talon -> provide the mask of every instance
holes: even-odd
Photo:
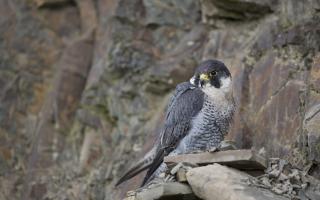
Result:
[[[215,147],[212,148],[208,150],[209,153],[213,153],[219,151],[219,148]]]
[[[192,154],[203,153],[205,151],[199,150],[194,150],[189,153]]]
[[[230,141],[226,140],[228,141],[222,141],[217,148],[218,148],[219,151],[234,150],[238,149],[236,146],[234,141]]]

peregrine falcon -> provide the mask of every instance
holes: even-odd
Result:
[[[206,151],[218,146],[228,131],[235,109],[232,86],[232,78],[230,72],[223,62],[216,60],[208,60],[201,63],[197,68],[194,75],[189,82],[184,82],[178,85],[168,105],[165,118],[165,121],[159,136],[156,141],[154,147],[133,167],[115,184],[118,185],[136,175],[142,171],[148,169],[147,173],[143,181],[142,186],[149,182],[162,173],[166,171],[167,167],[163,160],[165,156],[197,152],[202,151]]]

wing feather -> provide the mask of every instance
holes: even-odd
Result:
[[[178,144],[181,139],[186,136],[191,126],[192,118],[196,116],[201,109],[203,104],[203,99],[204,93],[199,89],[193,87],[189,82],[185,82],[178,85],[168,105],[164,126],[161,132],[155,157],[149,168],[142,185],[148,182],[149,179],[161,164],[163,162],[163,158],[169,154]]]
[[[135,176],[146,169],[150,167],[150,166],[153,162],[153,158],[151,157],[146,157],[148,158],[144,158],[138,162],[132,167],[119,179],[115,185],[116,186],[117,186]]]

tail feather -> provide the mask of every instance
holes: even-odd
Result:
[[[142,183],[141,187],[148,183],[150,180],[154,178],[154,174],[155,172],[161,164],[163,161],[164,155],[164,151],[159,151],[158,156],[157,154],[157,158],[156,156],[149,165],[149,170],[148,170],[146,175]]]
[[[154,160],[154,156],[153,152],[149,152],[145,157],[138,162],[132,167],[119,179],[115,185],[116,186],[117,186],[135,176],[141,172],[145,170],[150,167]]]

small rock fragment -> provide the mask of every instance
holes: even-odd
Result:
[[[182,166],[182,163],[178,163],[175,167],[174,166],[170,172],[171,175],[175,175]]]
[[[186,176],[187,170],[183,168],[180,168],[177,173],[176,175],[177,181],[182,182],[186,182],[187,181],[187,177]]]

